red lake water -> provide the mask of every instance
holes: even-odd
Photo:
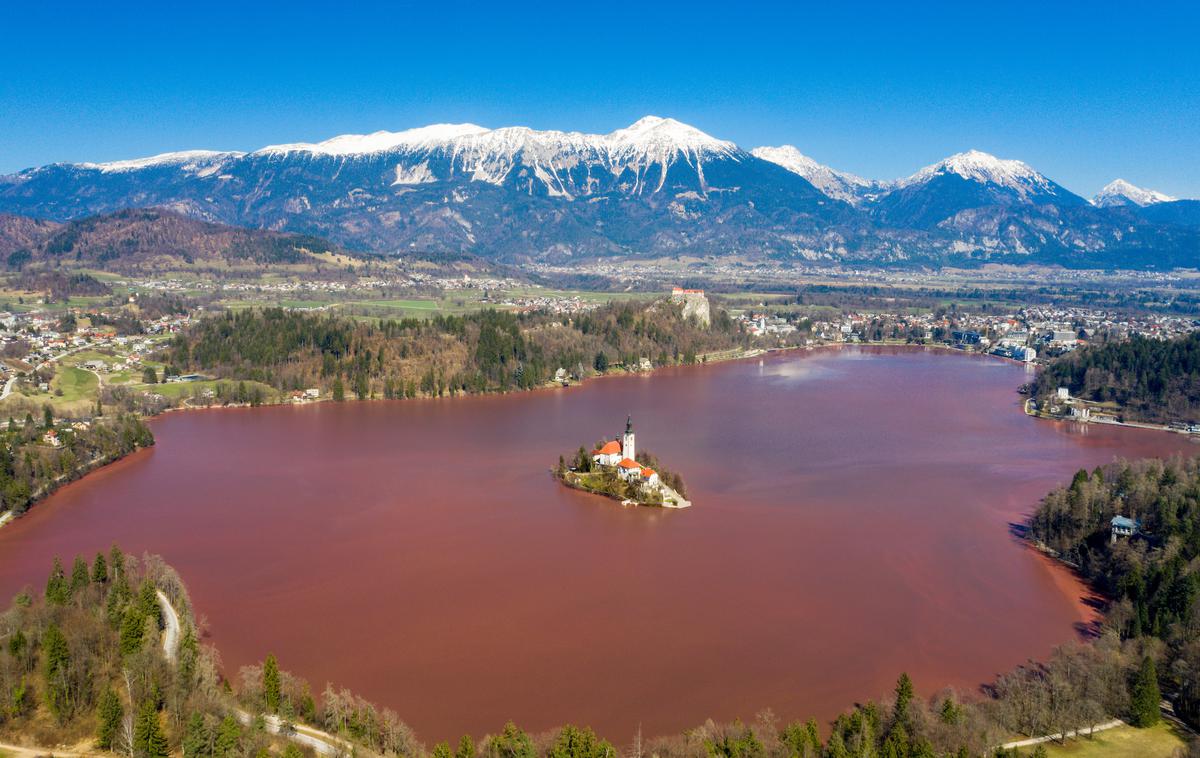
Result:
[[[677,731],[713,719],[749,719],[768,706],[783,718],[830,718],[857,700],[882,695],[905,669],[924,693],[949,685],[971,690],[1000,672],[1076,637],[1093,616],[1079,582],[1011,537],[1009,527],[1082,466],[1195,449],[1183,436],[1151,431],[1049,423],[1024,417],[1016,388],[1031,377],[1023,366],[990,358],[915,349],[849,348],[595,380],[581,387],[502,396],[170,413],[152,423],[159,444],[66,487],[0,532],[0,597],[9,598],[27,583],[40,590],[53,556],[93,555],[116,541],[128,552],[158,552],[181,572],[229,675],[271,652],[320,691],[328,681],[396,710],[426,742],[498,730],[509,718],[533,732],[567,722],[589,725],[621,745],[641,726],[646,735]],[[639,444],[685,477],[694,508],[678,511],[631,507],[559,486],[548,473],[560,454],[621,432],[631,413]]]

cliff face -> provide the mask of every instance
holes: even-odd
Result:
[[[682,315],[686,319],[694,316],[698,322],[707,327],[711,324],[711,311],[709,301],[702,291],[686,290],[672,292],[672,302],[682,304]]]

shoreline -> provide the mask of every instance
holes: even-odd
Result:
[[[863,359],[871,358],[887,360],[895,360],[887,356],[895,355],[902,356],[905,354],[911,354],[911,347],[923,347],[921,346],[884,346],[887,347],[904,347],[907,349],[899,350],[879,350],[877,346],[864,346],[868,349],[851,351],[852,355],[849,359],[854,361],[860,353]],[[685,372],[667,372],[667,378],[673,381],[703,381],[704,373],[689,374]],[[618,512],[613,509],[609,508],[609,512],[615,513],[627,520],[631,517],[638,521],[642,521],[648,518],[653,522],[658,520],[652,513],[646,514],[640,514],[641,518],[639,518],[633,514],[627,514],[622,511]],[[927,366],[931,367],[931,370],[935,370],[937,365],[944,365],[948,366],[957,364],[938,364],[938,357],[928,358],[919,358],[914,355],[907,360],[913,361],[922,362]],[[783,366],[794,365],[802,360],[802,356],[784,356],[779,359],[777,365]],[[744,366],[731,369],[724,369],[722,373],[742,375],[748,372],[753,373],[753,370]],[[367,414],[376,413],[382,410],[386,411],[386,406],[381,408],[377,407],[365,406],[355,413]],[[634,382],[623,385],[618,385],[623,388],[641,386],[643,385],[639,382]],[[817,349],[829,347],[835,347],[842,348],[846,345],[829,345],[827,346],[815,346],[811,349]],[[58,516],[52,507],[46,515],[50,517]],[[1063,574],[1063,579],[1065,585],[1067,581],[1070,575]],[[1070,600],[1074,603],[1078,601],[1077,596],[1072,596]],[[434,412],[434,406],[427,406],[430,413]],[[192,410],[213,410],[210,408],[197,408]],[[72,513],[64,510],[66,517],[70,517]],[[987,366],[979,363],[980,371]],[[1006,386],[1009,384],[1007,380],[1000,383]],[[252,423],[250,419],[246,418],[246,423]],[[595,509],[592,513],[599,513],[599,509]],[[833,353],[829,353],[830,357],[838,355]],[[586,506],[582,506],[581,510],[586,510]],[[578,507],[583,504],[577,503],[575,507]],[[105,484],[104,480],[99,482],[99,484]],[[835,357],[831,360],[842,360]],[[265,422],[271,419],[264,418]],[[822,360],[830,360],[827,357]],[[1014,377],[1020,377],[1014,373]],[[586,494],[598,494],[589,492]],[[670,379],[673,377],[677,377],[677,379]],[[312,419],[316,417],[306,417]],[[1055,575],[1059,575],[1056,570]],[[301,419],[298,415],[296,418]],[[622,374],[614,374],[618,376]],[[695,513],[692,518],[695,518]],[[563,398],[568,397],[564,395]],[[586,492],[586,490],[580,490]]]
[[[1168,424],[1157,424],[1149,422],[1127,421],[1119,421],[1115,419],[1101,418],[1091,418],[1083,419],[1072,416],[1057,417],[1045,414],[1039,411],[1031,411],[1029,407],[1034,398],[1026,397],[1022,404],[1022,410],[1026,416],[1043,421],[1071,423],[1084,428],[1093,424],[1104,426],[1110,426],[1178,434],[1200,443],[1200,433],[1192,432],[1185,429],[1177,429]]]
[[[680,510],[691,507],[694,503],[682,497],[678,492],[664,485],[659,485],[669,492],[671,496],[678,499],[668,503],[665,493],[662,502],[657,503],[636,501],[628,499],[624,499],[584,487],[576,481],[570,481],[565,474],[570,473],[578,474],[575,472],[566,472],[561,477],[552,469],[551,474],[555,480],[569,489],[600,497],[609,500],[618,502],[623,506],[631,506]]]
[[[939,351],[949,354],[977,355],[1026,365],[1026,363],[1001,356],[956,349],[943,344],[925,344],[878,342],[828,342],[819,344],[799,345],[783,345],[771,348],[752,348],[731,356],[727,350],[698,356],[695,363],[678,363],[672,366],[660,366],[644,371],[616,371],[599,374],[569,385],[553,383],[521,390],[452,393],[452,395],[403,398],[390,398],[390,402],[423,401],[441,401],[477,397],[519,395],[530,392],[547,392],[567,390],[595,380],[636,377],[651,377],[667,369],[693,368],[760,359],[765,356],[791,353],[800,350],[810,353],[819,350],[840,350],[848,348],[899,348],[909,350]],[[254,408],[302,408],[339,402],[327,395],[317,399],[296,403],[285,399],[256,405],[249,403],[234,403],[203,405],[174,405],[150,416],[141,416],[150,426],[158,418],[171,414]],[[63,486],[78,480],[128,456],[122,456],[79,471],[58,486],[29,503],[22,515],[7,511],[0,515],[0,528],[15,522]],[[382,397],[369,397],[362,399],[346,399],[342,404],[387,401]],[[216,379],[233,383],[240,379]],[[582,488],[571,487],[581,492],[589,492]]]
[[[104,456],[92,459],[83,466],[61,475],[52,481],[49,486],[32,497],[23,512],[19,514],[10,509],[0,515],[0,528],[16,522],[25,516],[37,506],[61,489],[85,478],[94,473],[144,450],[154,447],[154,442],[146,446],[138,446],[126,453],[114,456]]]

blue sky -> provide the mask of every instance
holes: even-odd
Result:
[[[973,148],[1024,160],[1077,193],[1090,195],[1115,176],[1179,196],[1200,197],[1200,8],[1188,3],[817,3],[504,2],[477,7],[465,2],[418,3],[93,2],[76,4],[17,0],[5,8],[0,60],[0,173],[56,161],[112,160],[188,148],[237,149],[433,123],[468,121],[491,127],[510,125],[608,132],[647,114],[671,116],[746,147],[789,142],[827,165],[878,178],[902,177],[953,152]]]

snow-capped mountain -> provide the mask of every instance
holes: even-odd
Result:
[[[736,255],[817,260],[932,261],[959,258],[1038,257],[1043,260],[1132,261],[1153,252],[1158,259],[1200,264],[1200,233],[1191,222],[1193,209],[1164,202],[1136,210],[1096,207],[1021,162],[974,151],[956,154],[896,183],[877,182],[823,166],[789,146],[748,151],[673,119],[649,116],[607,134],[442,123],[403,131],[340,136],[320,142],[271,145],[251,152],[192,150],[104,163],[54,164],[0,177],[0,211],[60,221],[135,208],[161,207],[193,218],[267,230],[320,235],[349,248],[383,253],[462,252],[508,259],[564,259],[609,255]]]
[[[87,163],[73,164],[82,169],[90,169],[105,173],[123,172],[162,167],[173,167],[193,173],[200,173],[220,166],[230,159],[241,157],[245,153],[202,150],[192,150],[166,153],[139,159],[124,160],[101,163]]]
[[[384,154],[397,161],[393,185],[420,184],[465,177],[499,186],[512,182],[528,193],[562,197],[588,196],[604,189],[606,179],[624,179],[623,190],[633,194],[662,191],[673,168],[694,173],[700,190],[707,190],[704,163],[723,160],[739,161],[745,154],[732,143],[720,140],[672,119],[647,116],[626,128],[602,135],[513,127],[491,130],[471,124],[442,124],[395,133],[379,132],[368,135],[345,135],[315,144],[293,144],[269,146],[251,154],[250,158],[331,157],[360,159]]]
[[[1100,207],[1119,207],[1130,206],[1145,207],[1156,203],[1171,202],[1177,199],[1163,193],[1138,187],[1122,179],[1118,178],[1108,184],[1097,193],[1092,200],[1093,205]]]
[[[774,163],[804,178],[829,197],[840,200],[856,206],[873,199],[890,186],[886,183],[861,177],[851,173],[839,171],[819,163],[801,152],[793,145],[783,145],[778,147],[760,147],[752,150],[751,154],[758,158]]]
[[[962,211],[991,206],[1015,207],[1049,205],[1072,207],[1087,203],[1084,199],[1068,191],[1021,161],[1001,159],[976,149],[956,154],[922,169],[908,178],[899,180],[893,189],[881,197],[877,209],[878,215],[890,223],[919,228],[931,228],[948,221]]]
[[[159,206],[211,221],[325,235],[342,244],[384,252],[423,250],[482,252],[495,255],[570,255],[710,249],[784,251],[842,245],[842,238],[822,234],[821,228],[853,221],[851,208],[824,196],[806,180],[724,141],[672,119],[650,116],[607,134],[535,130],[524,127],[489,129],[471,124],[442,124],[404,131],[340,136],[322,142],[273,145],[246,153],[194,151],[102,164],[55,164],[0,178],[0,209],[61,220],[137,206]]]

